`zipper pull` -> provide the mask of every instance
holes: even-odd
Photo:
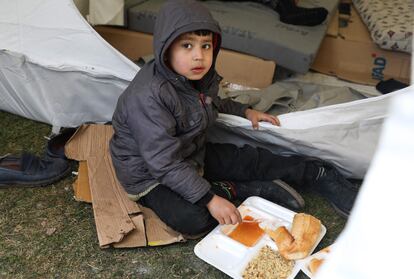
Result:
[[[199,97],[200,101],[204,108],[206,106],[205,99],[205,95],[203,93],[199,93]]]

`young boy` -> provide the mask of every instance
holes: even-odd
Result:
[[[221,41],[220,28],[205,7],[199,2],[182,0],[166,1],[158,14],[154,32],[154,49],[155,59],[143,67],[119,99],[113,118],[114,135],[110,143],[110,150],[117,177],[131,198],[152,209],[164,222],[177,231],[190,235],[204,233],[219,224],[234,224],[241,221],[240,213],[230,200],[241,200],[253,195],[257,195],[295,210],[300,210],[305,203],[296,191],[280,179],[297,186],[305,186],[323,193],[332,203],[346,214],[350,211],[356,194],[335,169],[320,161],[297,156],[285,157],[275,155],[264,149],[247,146],[240,148],[230,144],[216,144],[206,143],[206,129],[214,123],[219,111],[248,118],[257,130],[259,121],[267,121],[279,126],[277,117],[252,110],[246,106],[228,99],[222,100],[217,96],[220,79],[214,68]]]

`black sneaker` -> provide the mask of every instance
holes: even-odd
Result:
[[[212,190],[215,194],[228,200],[232,201],[236,200],[235,184],[233,182],[227,181],[213,181],[215,182],[210,182],[212,189]]]
[[[351,211],[358,193],[359,187],[353,184],[349,181],[333,166],[320,160],[315,159],[315,160],[310,161],[310,170],[312,174],[306,173],[307,181],[312,190],[317,192],[329,201],[337,212],[344,217],[348,217],[350,212]]]
[[[283,181],[278,179],[273,181],[261,181],[239,182],[235,182],[234,185],[236,195],[239,200],[243,200],[251,196],[258,196],[275,203],[295,211],[299,211],[303,209],[305,205],[304,199],[302,197],[298,192],[289,185]]]

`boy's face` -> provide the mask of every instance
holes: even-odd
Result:
[[[200,80],[209,70],[212,65],[213,57],[213,49],[212,34],[204,36],[200,36],[193,33],[186,33],[181,35],[176,39],[174,41],[169,48],[168,55],[168,62],[170,66],[174,71],[190,80]]]

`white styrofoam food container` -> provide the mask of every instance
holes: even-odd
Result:
[[[301,269],[308,277],[312,279],[316,275],[313,275],[309,269],[309,265],[310,263],[314,258],[321,259],[325,260],[331,252],[329,252],[333,249],[334,249],[335,244],[331,244],[331,245],[313,254],[302,260],[302,264]]]
[[[248,247],[228,237],[227,233],[232,230],[235,226],[227,225],[219,225],[205,237],[195,246],[194,251],[197,256],[206,262],[220,270],[233,278],[242,278],[243,272],[247,265],[258,253],[261,248],[267,245],[277,251],[277,247],[274,241],[266,234],[252,247]],[[249,197],[238,208],[242,216],[250,216],[261,221],[260,227],[274,229],[280,226],[286,226],[290,231],[295,212],[259,197]],[[304,262],[299,260],[295,262],[292,272],[288,279],[293,279],[300,270]],[[320,235],[310,253],[315,249],[317,245],[326,233],[326,228],[322,224]]]

